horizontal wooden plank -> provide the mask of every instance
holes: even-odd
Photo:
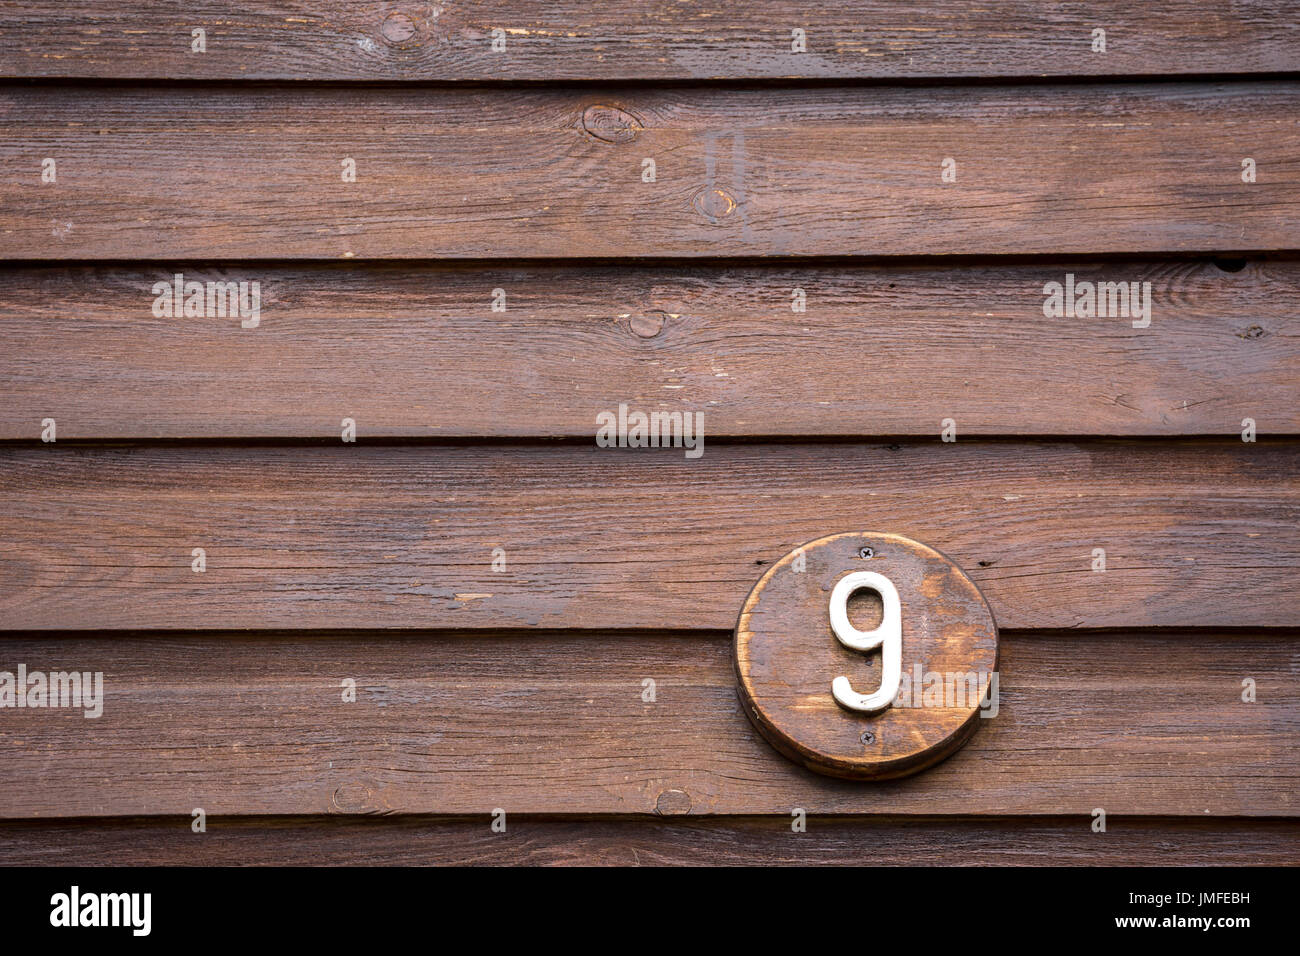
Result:
[[[1300,330],[1291,305],[1300,298],[1300,261],[1264,259],[1233,273],[1207,261],[968,266],[635,268],[601,265],[514,268],[370,265],[192,267],[31,267],[6,270],[0,286],[0,373],[9,399],[0,409],[0,438],[36,438],[46,417],[56,418],[58,438],[336,437],[345,416],[367,437],[595,437],[598,413],[619,408],[701,412],[708,436],[935,436],[950,417],[963,435],[1237,435],[1244,417],[1269,436],[1300,432]],[[1150,324],[1124,315],[1044,317],[1045,285],[1149,282]],[[245,314],[168,317],[178,273],[188,283],[246,283]],[[506,312],[490,311],[495,287],[506,291]],[[806,312],[792,312],[795,289],[804,291]]]
[[[1293,582],[1300,559],[1300,445],[1262,442],[940,443],[710,445],[692,461],[679,449],[619,449],[580,445],[446,446],[442,445],[261,447],[13,445],[0,449],[0,563],[0,617],[9,629],[459,627],[732,629],[744,597],[768,563],[809,540],[840,531],[880,530],[907,535],[945,551],[979,583],[1003,628],[1270,627],[1300,625],[1300,595]],[[192,571],[194,548],[206,549],[206,571]],[[1106,551],[1106,571],[1092,571],[1096,547]],[[504,571],[492,570],[497,548],[504,550]]]
[[[345,258],[912,255],[1294,250],[1300,232],[1300,84],[1269,82],[936,88],[821,87],[812,89],[663,87],[452,89],[322,87],[113,87],[89,95],[79,86],[0,87],[0,257],[31,259],[106,258]],[[1243,183],[1242,160],[1255,160],[1258,182]],[[42,182],[43,159],[54,159],[56,182]],[[944,160],[955,161],[956,182],[941,181]],[[643,182],[644,159],[655,160],[655,182]],[[355,162],[356,182],[346,182],[347,160]]]
[[[1294,12],[1284,0],[1225,6],[1205,0],[1167,0],[1157,5],[1092,2],[1080,16],[1028,0],[990,4],[967,0],[904,6],[882,0],[845,0],[806,11],[772,0],[729,5],[671,0],[609,0],[599,3],[529,3],[522,0],[470,0],[453,4],[313,2],[231,4],[217,0],[106,3],[101,0],[66,0],[53,9],[35,10],[15,2],[0,4],[0,75],[50,77],[345,79],[476,79],[1045,76],[1279,71],[1300,70],[1300,37]],[[193,29],[204,28],[204,52],[194,52]],[[1105,30],[1105,50],[1094,50],[1094,31]],[[805,31],[804,51],[795,52],[795,28]],[[503,30],[504,47],[493,51],[493,29]]]
[[[493,833],[485,822],[455,819],[323,817],[307,818],[209,818],[205,834],[194,835],[189,816],[174,820],[156,819],[0,822],[0,866],[494,865],[675,866],[871,865],[944,866],[1013,865],[1282,866],[1300,863],[1300,820],[1108,818],[1106,834],[1092,833],[1089,819],[1000,818],[968,819],[923,818],[813,819],[804,833],[792,834],[790,817],[587,820],[508,818],[506,834]]]
[[[1003,637],[998,711],[955,756],[912,778],[868,784],[819,777],[778,755],[756,733],[738,707],[729,638],[610,635],[457,634],[407,636],[371,632],[338,636],[209,635],[86,637],[9,636],[0,645],[8,670],[103,672],[102,714],[88,720],[80,709],[0,709],[0,755],[7,770],[0,788],[0,817],[189,815],[195,807],[215,816],[258,814],[478,814],[484,827],[496,807],[510,814],[789,814],[796,807],[813,814],[1070,814],[1086,832],[1097,807],[1115,815],[1295,816],[1300,807],[1300,695],[1295,682],[1296,644],[1289,636],[1163,632]],[[1256,680],[1256,703],[1241,701],[1246,677]],[[356,681],[356,702],[343,703],[342,681]],[[655,680],[655,702],[643,700],[645,678]]]

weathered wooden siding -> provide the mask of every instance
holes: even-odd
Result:
[[[502,840],[478,820],[408,816],[379,818],[337,815],[325,817],[237,817],[211,828],[202,840],[193,839],[187,818],[134,818],[105,826],[103,820],[0,822],[0,856],[16,865],[120,865],[125,861],[157,865],[316,865],[555,865],[859,865],[960,866],[1017,865],[1293,865],[1300,827],[1294,820],[1160,818],[1130,817],[1111,823],[1105,840],[1079,828],[1077,818],[1001,817],[829,817],[802,835],[790,833],[789,817],[676,817],[669,820],[641,817],[512,819],[510,840]]]
[[[484,816],[498,806],[518,814],[785,814],[799,806],[814,814],[1078,815],[1085,825],[1098,805],[1119,816],[1290,816],[1300,780],[1299,717],[1293,704],[1293,649],[1268,633],[1129,632],[1011,636],[1002,642],[1000,711],[955,756],[913,778],[862,785],[801,771],[766,745],[749,726],[737,702],[727,634],[452,632],[434,636],[367,632],[305,636],[184,633],[166,636],[13,636],[7,648],[35,670],[74,660],[81,669],[104,672],[112,692],[99,719],[29,710],[6,715],[6,745],[27,754],[24,770],[38,773],[42,788],[7,787],[0,800],[4,817],[177,815],[200,805],[210,814],[452,813]],[[1257,676],[1259,704],[1241,704],[1239,673]],[[356,675],[358,700],[343,704],[337,675]],[[656,679],[656,702],[642,701],[643,678]]]
[[[60,438],[335,438],[342,416],[356,418],[362,438],[592,438],[595,408],[678,406],[706,409],[708,437],[796,437],[933,436],[949,416],[966,436],[1236,436],[1243,417],[1255,417],[1265,435],[1300,433],[1296,386],[1300,339],[1293,316],[1300,296],[1300,264],[1292,260],[1189,260],[964,265],[552,266],[391,264],[174,266],[188,281],[258,282],[266,323],[250,333],[238,319],[183,321],[153,315],[153,284],[174,281],[171,266],[11,268],[0,290],[0,368],[11,400],[0,408],[0,438],[29,440],[39,433],[39,412],[57,416]],[[1080,281],[1150,282],[1153,329],[1110,317],[1044,317],[1042,287],[1070,273]],[[793,289],[803,289],[812,305],[803,315],[791,312]],[[490,311],[495,288],[507,292],[507,312]]]
[[[104,715],[0,708],[0,863],[1040,863],[1294,863],[1300,860],[1298,635],[1300,631],[1300,26],[1287,2],[1092,4],[1085,17],[1029,4],[837,2],[802,24],[784,4],[636,3],[105,3],[83,0],[46,11],[0,1],[0,669],[103,671]],[[807,773],[770,750],[739,711],[728,640],[743,599],[766,565],[813,537],[863,528],[901,533],[940,547],[980,585],[1001,628],[1001,708],[955,756],[916,777],[852,784]],[[705,411],[706,453],[594,448],[595,414],[619,406]],[[260,320],[157,316],[153,286],[185,279],[260,283]],[[1044,285],[1065,280],[1151,283],[1152,317],[1044,315]],[[794,807],[809,812],[808,833],[790,833]],[[495,808],[511,814],[506,835],[488,829]],[[808,53],[790,51],[791,29],[807,30]],[[340,442],[342,419],[355,419],[358,443]],[[190,832],[190,811],[202,807],[209,832]]]
[[[1294,84],[1228,82],[1046,86],[730,88],[692,86],[471,89],[123,86],[99,91],[89,103],[81,85],[0,89],[0,125],[8,173],[0,181],[0,255],[12,258],[333,258],[917,255],[1267,250],[1288,247],[1300,231],[1300,92]],[[36,174],[51,152],[59,155],[59,189],[47,189]],[[1241,181],[1241,159],[1252,158],[1263,171],[1254,185]],[[645,158],[656,159],[656,183],[641,182]],[[958,181],[941,182],[941,163],[955,160]],[[356,161],[357,181],[342,182],[343,160]]]
[[[519,0],[473,0],[451,3],[380,3],[343,0],[228,3],[217,0],[157,0],[148,4],[66,0],[47,12],[12,0],[0,7],[0,76],[26,77],[371,80],[478,80],[999,77],[1157,75],[1291,71],[1300,67],[1300,26],[1286,1],[1169,0],[1158,5],[1101,0],[1076,9],[1057,9],[1033,0],[990,3],[974,0],[908,5],[879,0],[847,0],[800,9],[777,0],[683,3],[678,0],[566,0],[542,4]],[[1091,54],[1091,32],[1102,26],[1110,35],[1106,56]],[[209,49],[202,57],[191,53],[191,30],[206,28]],[[793,28],[806,30],[809,50],[796,55],[790,46]],[[489,45],[494,28],[506,32],[506,49],[494,53]]]
[[[12,507],[0,518],[8,577],[18,583],[0,601],[13,628],[547,628],[729,629],[764,565],[830,529],[887,527],[922,540],[939,540],[982,588],[1001,628],[1268,627],[1300,621],[1300,593],[1293,584],[1300,555],[1300,461],[1292,442],[969,442],[909,441],[894,444],[708,443],[704,456],[692,462],[678,449],[605,449],[582,444],[242,446],[7,447],[0,489]],[[190,553],[197,546],[207,550],[207,572],[192,573]],[[1108,550],[1105,574],[1090,571],[1094,546]],[[492,550],[507,551],[506,573],[492,571]]]

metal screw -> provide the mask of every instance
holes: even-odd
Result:
[[[859,558],[868,559],[874,557],[875,551],[870,547],[865,546],[859,549],[858,554]]]
[[[869,745],[874,744],[876,737],[871,731],[864,731],[861,736],[861,742],[865,745]]]

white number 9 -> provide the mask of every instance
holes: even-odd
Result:
[[[848,575],[838,581],[830,594],[829,613],[832,630],[841,644],[855,651],[869,652],[882,647],[883,673],[880,687],[869,696],[855,692],[846,676],[836,677],[831,685],[834,698],[842,707],[855,712],[874,713],[888,708],[897,696],[901,680],[901,604],[897,589],[887,577],[876,572],[860,571]],[[859,631],[848,621],[847,602],[852,594],[866,588],[880,593],[883,604],[881,625],[870,631]]]

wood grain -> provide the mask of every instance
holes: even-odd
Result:
[[[950,266],[715,266],[709,267],[376,265],[176,265],[186,282],[259,283],[259,324],[246,330],[238,317],[164,318],[153,315],[154,283],[175,281],[172,267],[10,267],[0,277],[0,375],[8,400],[0,405],[0,438],[37,438],[44,417],[55,417],[60,439],[336,437],[342,416],[354,417],[363,437],[593,437],[597,411],[618,408],[703,410],[708,436],[936,436],[945,417],[957,421],[960,435],[1236,435],[1248,416],[1264,436],[1300,433],[1300,330],[1292,305],[1300,296],[1300,260],[1216,264],[1207,261],[1083,262]],[[1130,318],[1043,317],[1044,286],[1069,274],[1081,282],[1151,282],[1151,326],[1135,329]],[[507,311],[491,312],[492,289],[507,290]],[[806,292],[806,313],[791,312],[795,288]]]
[[[437,90],[334,87],[112,87],[89,96],[77,86],[0,87],[0,257],[28,259],[614,257],[1151,253],[1155,252],[1295,249],[1300,222],[1300,86],[1287,82],[932,88],[828,88],[572,87]],[[1242,183],[1240,162],[1248,156],[1258,165],[1258,182]],[[57,183],[41,183],[42,159],[56,159]],[[957,182],[940,182],[943,159],[956,160]],[[645,158],[656,159],[656,182],[641,181]],[[356,161],[357,182],[343,182],[343,160]]]
[[[1300,69],[1300,36],[1292,9],[1282,0],[1225,5],[1204,0],[1167,0],[1156,6],[1094,1],[1076,12],[1022,0],[991,5],[970,0],[902,6],[882,0],[844,0],[804,11],[773,0],[728,4],[663,0],[563,0],[542,5],[515,0],[467,0],[450,4],[413,2],[249,2],[238,5],[212,0],[106,3],[99,0],[66,0],[53,9],[36,11],[17,2],[0,3],[0,75],[54,77],[345,79],[445,79],[893,77],[1041,76],[1283,71]],[[798,26],[807,32],[807,52],[792,53],[791,30]],[[206,53],[191,52],[191,30],[206,28]],[[1092,53],[1092,30],[1106,29],[1106,53]],[[492,29],[507,30],[505,50],[491,52]]]
[[[187,815],[197,806],[214,816],[258,814],[475,814],[486,829],[495,807],[512,814],[768,814],[788,817],[797,806],[810,814],[1069,814],[1087,831],[1097,806],[1116,816],[1297,816],[1300,787],[1300,711],[1295,640],[1274,635],[1128,631],[1065,636],[1002,635],[999,710],[953,757],[911,778],[871,783],[835,780],[805,771],[771,750],[739,710],[729,637],[627,637],[614,634],[397,634],[102,636],[11,635],[0,644],[7,669],[100,671],[104,676],[103,715],[93,720],[69,710],[0,709],[0,817]],[[1256,680],[1257,702],[1242,703],[1243,678]],[[356,680],[356,703],[343,703],[341,681]],[[655,680],[655,702],[644,700],[646,678]]]
[[[789,817],[565,820],[510,817],[506,834],[494,834],[483,820],[396,817],[210,818],[204,835],[192,834],[190,817],[0,823],[0,866],[131,866],[368,865],[592,866],[883,865],[930,866],[1036,865],[1287,866],[1300,861],[1300,820],[1108,818],[1106,834],[1092,834],[1088,820],[1023,817],[967,819],[935,818],[812,818],[806,833],[792,834]]]
[[[745,596],[768,564],[803,542],[837,531],[875,527],[926,541],[952,557],[981,587],[1001,628],[1270,627],[1300,625],[1300,595],[1293,583],[1300,556],[1300,472],[1296,444],[1224,442],[940,443],[709,445],[700,459],[687,460],[680,449],[619,449],[541,444],[504,446],[84,447],[63,444],[0,448],[0,582],[0,617],[9,629],[459,627],[732,629]],[[193,548],[206,548],[206,573],[191,570]],[[1106,572],[1092,571],[1094,548],[1106,549]],[[496,547],[507,553],[505,573],[491,570]]]

